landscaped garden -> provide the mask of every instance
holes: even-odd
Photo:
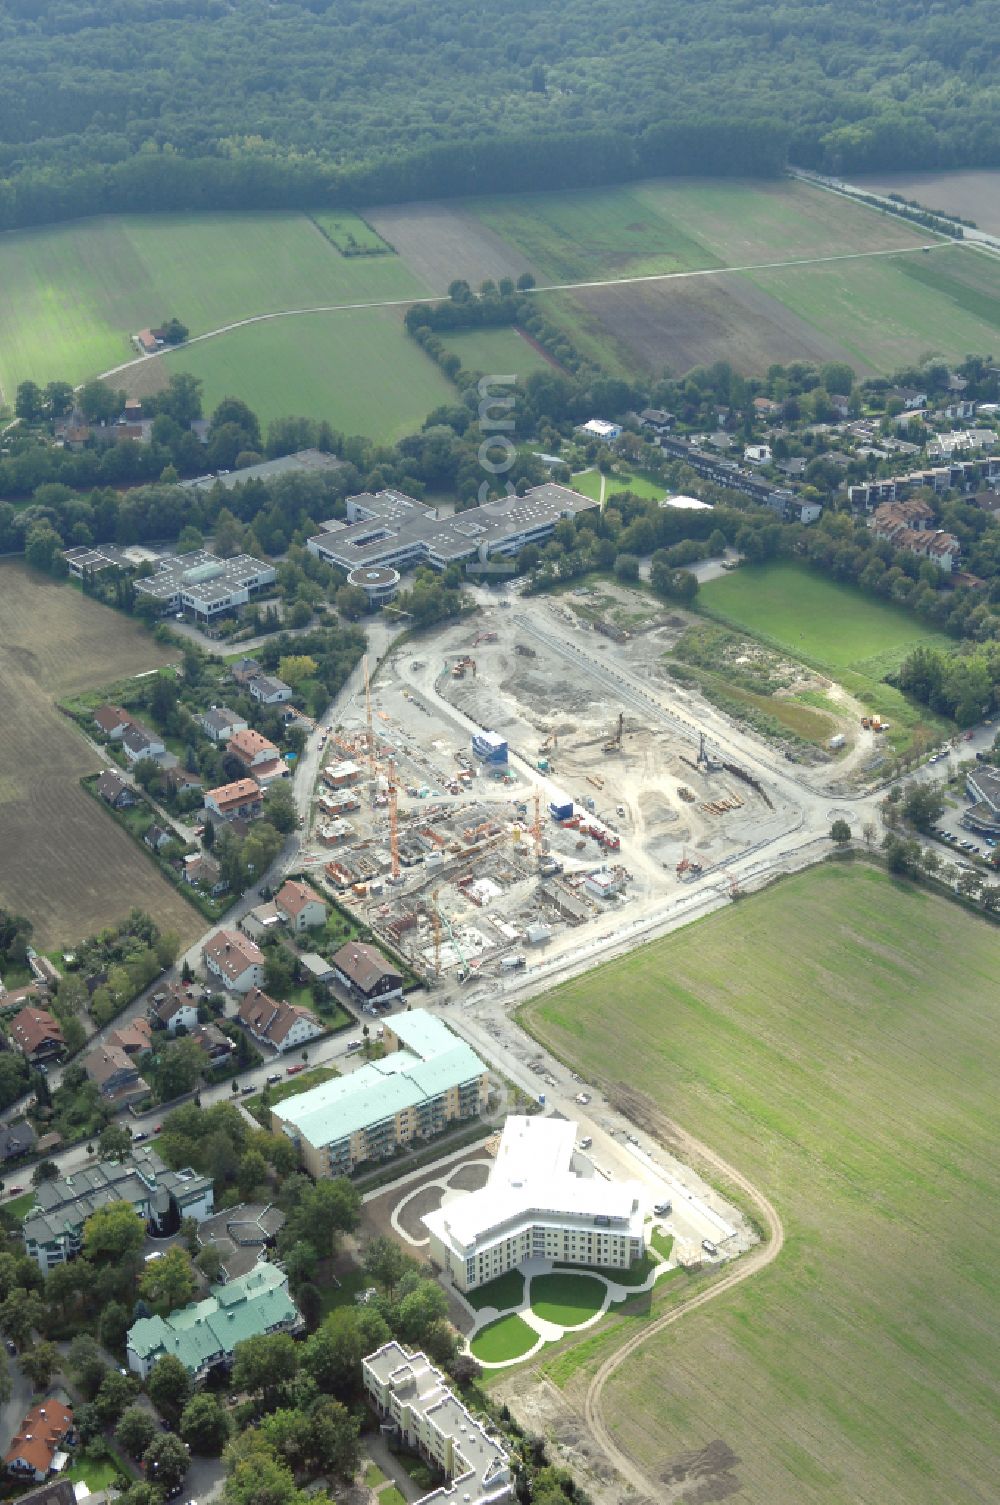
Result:
[[[524,1278],[519,1270],[512,1270],[499,1277],[466,1293],[466,1299],[471,1306],[478,1311],[491,1307],[502,1312],[519,1306],[524,1296]]]
[[[540,1318],[566,1328],[578,1327],[598,1313],[604,1302],[606,1287],[603,1282],[588,1275],[565,1272],[554,1272],[550,1274],[532,1277],[530,1294],[532,1311]]]
[[[538,1334],[517,1314],[508,1314],[485,1327],[473,1338],[470,1345],[473,1356],[482,1362],[488,1364],[503,1363],[521,1357],[530,1351],[539,1340]]]

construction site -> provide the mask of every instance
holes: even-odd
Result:
[[[789,808],[754,772],[644,689],[642,678],[663,652],[653,639],[619,641],[568,615],[557,603],[540,599],[487,605],[475,616],[389,654],[337,723],[326,730],[306,849],[306,864],[320,883],[397,951],[431,986],[461,987],[474,977],[504,976],[578,947],[587,935],[609,934],[697,884],[709,884],[736,899],[741,891],[726,862],[788,826]]]

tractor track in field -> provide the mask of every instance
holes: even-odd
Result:
[[[660,1505],[669,1505],[676,1496],[663,1481],[648,1476],[616,1443],[603,1414],[602,1399],[605,1386],[624,1362],[633,1356],[640,1347],[691,1311],[703,1306],[769,1266],[781,1253],[785,1236],[781,1218],[773,1205],[750,1180],[717,1154],[674,1123],[667,1121],[665,1125],[676,1139],[676,1152],[686,1160],[705,1163],[728,1180],[748,1197],[763,1221],[767,1239],[738,1261],[729,1272],[707,1288],[684,1300],[629,1339],[600,1365],[589,1384],[584,1403],[584,1412],[588,1430],[611,1464],[644,1500],[655,1500]]]
[[[721,276],[794,267],[819,265],[878,257],[912,255],[952,246],[955,242],[943,240],[909,247],[853,252],[727,267],[714,267],[664,273],[539,285],[527,291],[533,294],[578,291]],[[182,350],[248,326],[279,319],[344,312],[399,308],[440,303],[447,293],[427,296],[297,307],[253,315],[192,336],[179,346],[169,346],[118,364],[98,374],[97,380],[108,379],[158,358],[172,350]]]

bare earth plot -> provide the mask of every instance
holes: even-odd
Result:
[[[34,922],[36,943],[46,948],[78,940],[125,916],[136,905],[149,911],[163,930],[174,930],[187,940],[203,928],[197,914],[158,873],[151,861],[79,785],[80,776],[103,766],[71,724],[55,709],[55,699],[159,666],[172,657],[140,629],[115,612],[80,595],[76,590],[35,575],[14,560],[0,564],[0,901]]]
[[[866,175],[850,179],[861,188],[881,194],[897,193],[908,199],[915,200],[930,209],[937,209],[974,221],[979,228],[989,233],[1000,235],[1000,172],[988,170],[971,170],[951,172],[924,172]]]
[[[995,927],[947,902],[865,866],[828,866],[796,877],[542,996],[526,1008],[531,1027],[589,1080],[599,1083],[648,1131],[670,1137],[672,1120],[738,1167],[775,1205],[784,1223],[785,1242],[775,1263],[650,1339],[608,1379],[598,1406],[618,1445],[647,1471],[657,1505],[730,1500],[740,1505],[935,1505],[992,1500],[1000,1463],[1000,1364],[995,1341],[1000,1305],[995,1269],[995,1225],[1000,1208],[995,1061],[1000,1042],[1000,948]],[[564,1387],[566,1398],[582,1406],[592,1366],[584,1366]]]
[[[638,360],[643,368],[658,377],[666,367],[675,374],[722,359],[744,374],[759,373],[775,362],[857,360],[834,336],[819,331],[780,301],[738,274],[706,278],[614,286],[561,294],[540,294],[553,310],[581,311],[585,323],[600,331],[604,341],[617,347],[620,361]],[[870,374],[872,368],[862,362],[861,374]]]
[[[465,279],[475,288],[483,279],[515,278],[526,272],[538,274],[521,251],[479,220],[473,212],[452,204],[421,203],[381,208],[366,212],[366,219],[387,242],[394,247],[411,272],[433,292],[445,293],[452,279]]]

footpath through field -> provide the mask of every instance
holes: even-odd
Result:
[[[955,243],[944,239],[910,247],[840,253],[824,256],[632,276],[539,285],[529,290],[533,294],[563,292],[721,276],[726,275],[885,257],[905,256],[950,247]],[[250,316],[188,338],[183,347],[165,347],[147,355],[138,356],[99,373],[97,379],[102,380],[118,375],[174,350],[183,349],[251,325],[286,318],[344,312],[399,308],[440,303],[447,295],[442,293],[429,296],[330,304],[278,310]]]

